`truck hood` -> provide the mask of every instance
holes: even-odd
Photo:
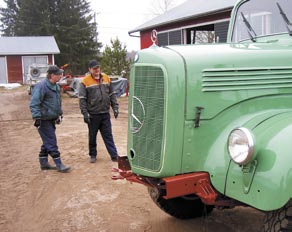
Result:
[[[201,117],[203,119],[208,119],[212,118],[229,107],[240,102],[263,95],[271,95],[292,93],[292,40],[283,39],[256,43],[224,44],[211,44],[192,46],[171,46],[167,48],[179,54],[185,64],[185,76],[181,76],[185,81],[187,94],[185,113],[187,120],[194,120],[194,108],[199,106],[204,108]]]

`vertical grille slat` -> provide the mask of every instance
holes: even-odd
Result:
[[[136,154],[133,164],[138,167],[152,171],[158,171],[160,167],[163,143],[163,131],[164,101],[164,93],[165,89],[164,84],[164,74],[161,68],[150,66],[139,66],[135,68],[135,74],[133,95],[142,102],[145,112],[145,117],[141,115],[144,113],[138,108],[140,107],[134,105],[134,114],[144,119],[144,123],[140,130],[136,133],[132,134],[133,138],[133,148]],[[134,127],[136,122],[132,119]],[[140,104],[137,101],[135,104]]]

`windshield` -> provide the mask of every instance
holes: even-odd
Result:
[[[233,31],[232,38],[232,42],[238,42],[246,40],[251,40],[255,42],[257,37],[259,37],[276,34],[287,33],[292,34],[292,0],[249,0],[240,5],[237,11]]]

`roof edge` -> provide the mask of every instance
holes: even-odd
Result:
[[[227,7],[223,9],[220,9],[220,11],[216,10],[215,11],[211,11],[200,14],[190,16],[165,22],[159,24],[155,24],[148,26],[144,27],[140,27],[140,26],[135,29],[128,31],[128,33],[129,35],[133,33],[138,32],[144,31],[148,29],[151,29],[155,27],[159,27],[168,25],[173,23],[174,22],[180,22],[185,21],[190,19],[194,19],[202,17],[209,15],[214,15],[216,13],[223,13],[233,9],[233,6],[229,7]]]

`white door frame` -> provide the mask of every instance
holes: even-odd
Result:
[[[34,56],[22,56],[22,67],[23,79],[23,83],[26,84],[26,77],[28,69],[28,66],[34,63],[39,64],[48,64],[49,57],[47,56],[49,55],[36,55]]]
[[[6,84],[8,83],[8,79],[7,64],[7,60],[6,56],[2,56],[4,57],[0,57],[0,84]]]

